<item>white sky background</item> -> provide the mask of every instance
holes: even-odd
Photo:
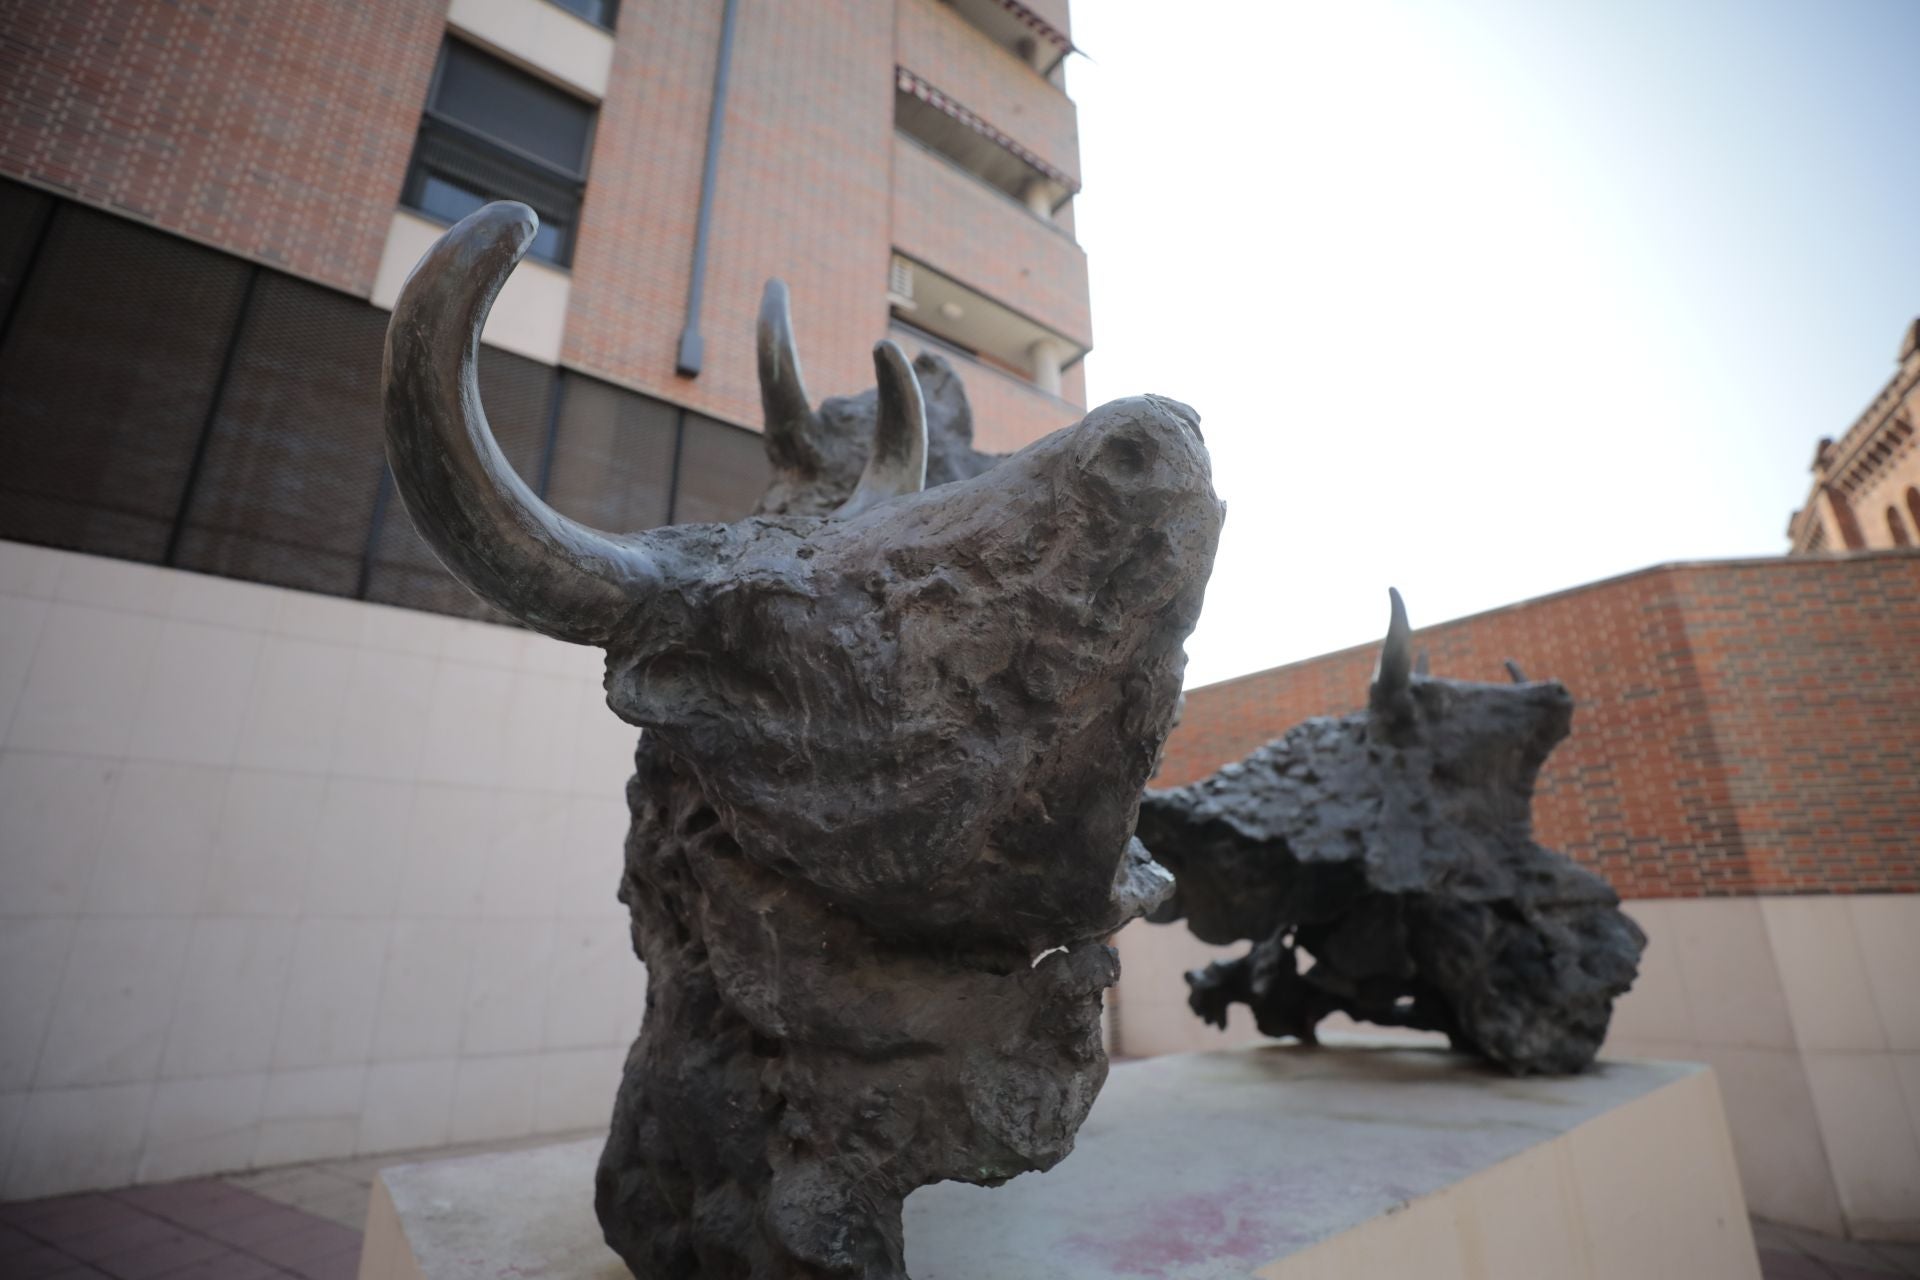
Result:
[[[1155,390],[1198,408],[1229,517],[1202,621],[1188,646],[1190,687],[1380,637],[1395,584],[1417,627],[1667,560],[1781,553],[1818,436],[1842,433],[1892,373],[1901,330],[1920,307],[1920,0],[1670,0],[1338,0],[1168,4],[1160,0],[1078,0],[1068,86],[1080,105],[1085,188],[1075,212],[1091,265],[1096,350],[1087,358],[1090,402]]]

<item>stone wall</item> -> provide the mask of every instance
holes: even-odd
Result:
[[[628,948],[626,911],[615,901],[634,733],[603,707],[599,655],[508,628],[0,541],[0,1194],[2,1200],[278,1163],[584,1128],[602,1123],[644,1001],[644,972]]]

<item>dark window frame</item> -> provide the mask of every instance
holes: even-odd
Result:
[[[450,224],[449,217],[426,206],[425,187],[432,177],[487,201],[513,198],[529,205],[558,236],[553,253],[544,252],[537,242],[528,255],[558,269],[570,269],[577,238],[588,174],[599,122],[599,104],[544,81],[487,49],[447,33],[438,53],[399,199],[406,209],[441,224]],[[580,170],[572,170],[437,109],[451,49],[457,45],[467,52],[540,83],[557,95],[573,99],[588,110]],[[462,170],[493,170],[491,182],[476,181]]]
[[[565,0],[547,0],[545,1],[598,29],[611,34],[616,30],[622,0],[603,0],[606,14],[604,21],[595,19],[580,12]]]

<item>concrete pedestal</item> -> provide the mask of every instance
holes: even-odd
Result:
[[[1154,1280],[1308,1280],[1416,1276],[1429,1280],[1756,1280],[1758,1268],[1717,1088],[1710,1070],[1693,1064],[1612,1061],[1574,1079],[1513,1080],[1460,1057],[1421,1048],[1272,1046],[1170,1057],[1117,1066],[1065,1163],[993,1190],[943,1183],[910,1196],[905,1213],[908,1267],[917,1280],[1073,1280],[1134,1276]],[[360,1280],[493,1280],[498,1277],[623,1278],[626,1271],[601,1241],[590,1203],[598,1143],[590,1142],[387,1169],[375,1185]]]

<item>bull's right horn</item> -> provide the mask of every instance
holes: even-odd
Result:
[[[923,395],[913,368],[897,344],[884,340],[873,348],[878,388],[875,436],[867,463],[852,495],[837,509],[838,516],[851,516],[896,496],[923,490],[925,484],[928,437]]]
[[[422,536],[457,579],[483,598],[546,635],[576,643],[601,643],[613,635],[622,620],[659,588],[667,573],[645,535],[618,537],[586,527],[552,510],[522,482],[501,453],[488,426],[476,378],[481,332],[498,293],[531,243],[539,222],[530,207],[514,202],[494,202],[463,219],[436,242],[408,277],[392,312],[385,348],[384,387],[387,454],[399,493]]]

